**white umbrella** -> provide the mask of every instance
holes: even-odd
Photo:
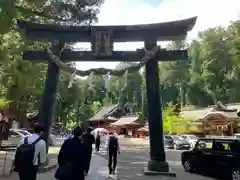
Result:
[[[109,131],[104,128],[98,128],[94,129],[91,133],[94,135],[98,133],[96,132],[103,133],[108,133]]]

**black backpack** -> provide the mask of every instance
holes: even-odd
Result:
[[[26,136],[24,139],[24,143],[17,148],[15,155],[15,159],[14,163],[15,167],[15,171],[17,171],[17,172],[22,169],[21,168],[25,168],[33,166],[37,158],[37,156],[34,160],[35,154],[35,146],[41,139],[40,137],[33,142],[34,143],[29,144],[28,142],[28,138]],[[24,167],[23,166],[24,164]]]
[[[118,148],[118,139],[116,137],[112,136],[111,135],[109,142],[109,147],[110,149],[114,149],[117,150]]]

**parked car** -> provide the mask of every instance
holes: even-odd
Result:
[[[164,138],[165,147],[167,148],[180,149],[190,149],[190,144],[185,140],[180,138],[179,136],[175,135],[165,135]]]
[[[240,140],[235,138],[229,139],[231,138],[200,138],[197,142],[193,150],[189,151],[186,151],[181,154],[181,161],[184,169],[188,172],[195,172],[202,173],[221,178],[229,180],[240,180]]]
[[[2,146],[12,146],[10,147],[18,146],[18,143],[19,145],[21,139],[29,135],[31,135],[31,133],[25,130],[19,129],[9,129],[9,135],[8,140],[3,140],[2,142]]]
[[[2,144],[3,148],[5,146],[11,147],[18,146],[20,142],[21,139],[27,136],[31,135],[33,134],[28,131],[23,129],[9,129],[9,135],[8,140],[3,140]],[[57,137],[55,135],[51,134],[50,133],[49,140],[49,145],[54,146],[52,145],[56,145]]]
[[[190,145],[192,149],[193,148],[194,148],[196,143],[198,139],[199,138],[195,135],[185,134],[187,135],[181,135],[180,137],[186,140],[186,142],[187,140]]]

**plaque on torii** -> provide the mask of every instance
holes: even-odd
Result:
[[[113,42],[112,33],[111,29],[92,28],[91,32],[92,40],[91,45],[92,43],[92,52],[95,57],[111,57],[113,54]]]

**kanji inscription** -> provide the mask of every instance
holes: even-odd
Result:
[[[113,47],[112,34],[111,30],[107,29],[95,29],[91,32],[93,33],[92,46],[93,55],[99,57],[103,57],[110,56],[112,55]]]

